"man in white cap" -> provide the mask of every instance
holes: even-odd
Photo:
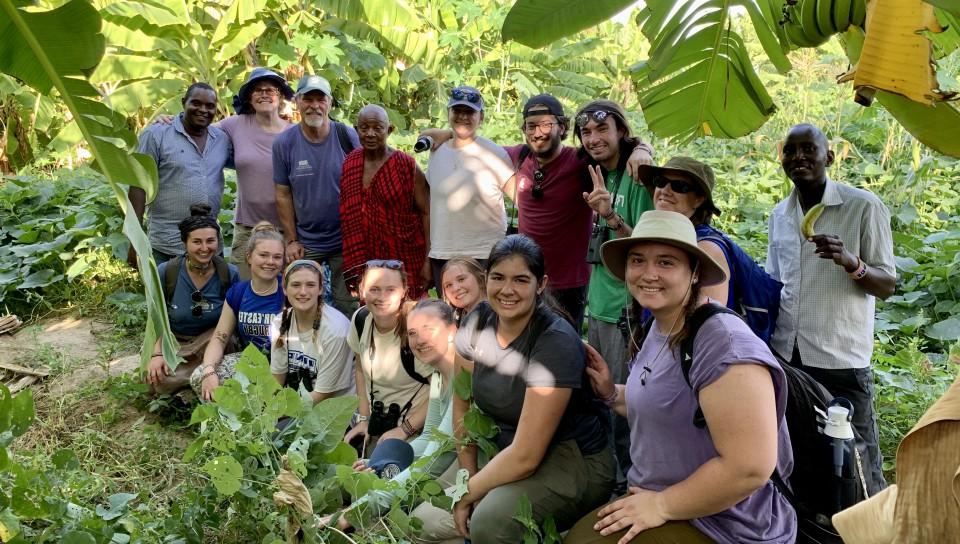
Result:
[[[297,85],[295,100],[302,121],[278,135],[273,144],[273,167],[278,212],[286,244],[286,256],[288,261],[304,258],[330,265],[334,307],[349,316],[356,307],[356,300],[351,296],[344,283],[342,269],[343,261],[339,209],[340,181],[342,165],[347,154],[360,145],[356,130],[331,119],[328,114],[333,105],[331,85],[324,77],[306,74]]]

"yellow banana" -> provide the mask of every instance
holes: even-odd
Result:
[[[801,225],[801,233],[804,238],[808,240],[815,236],[814,225],[824,211],[825,207],[823,203],[818,203],[808,210],[803,219]]]

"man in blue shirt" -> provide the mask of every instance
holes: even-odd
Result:
[[[287,262],[303,258],[329,264],[335,308],[350,316],[358,303],[345,286],[342,270],[343,261],[339,211],[340,179],[342,166],[347,153],[360,146],[356,130],[330,119],[329,114],[333,101],[330,83],[321,76],[305,75],[298,83],[295,100],[302,121],[279,134],[273,143],[273,166],[277,205],[286,244]]]
[[[216,217],[219,211],[224,187],[223,168],[230,162],[233,152],[232,144],[228,135],[218,128],[210,126],[217,111],[217,97],[213,88],[205,83],[193,83],[182,98],[183,112],[174,118],[170,124],[152,124],[143,131],[139,139],[138,151],[153,158],[157,164],[159,183],[156,198],[146,207],[145,191],[137,187],[129,187],[128,196],[139,220],[143,221],[144,209],[148,207],[147,230],[155,261],[158,265],[185,251],[177,224],[191,214],[190,205],[197,203],[210,204],[212,217]],[[128,253],[128,262],[136,268],[136,251],[131,247]]]

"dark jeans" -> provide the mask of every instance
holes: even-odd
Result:
[[[443,299],[444,295],[443,294],[441,272],[444,266],[448,261],[448,259],[440,259],[430,258],[430,260],[435,288],[437,293],[437,298]],[[487,259],[476,259],[482,269],[486,270]]]
[[[877,422],[873,404],[874,390],[874,382],[872,370],[868,367],[849,369],[823,369],[803,365],[798,350],[795,346],[790,364],[803,370],[826,388],[832,395],[848,399],[854,405],[853,424],[861,436],[866,446],[866,458],[862,461],[868,493],[873,496],[887,486],[882,470],[882,455],[879,449],[879,439]]]
[[[175,257],[177,255],[173,255],[162,252],[152,248],[152,254],[156,265],[158,266],[162,263],[167,261]]]
[[[587,286],[564,289],[555,289],[551,291],[553,297],[559,304],[570,316],[575,324],[575,328],[578,334],[582,333],[585,310]]]

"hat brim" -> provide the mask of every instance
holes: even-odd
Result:
[[[726,274],[717,262],[697,245],[690,245],[675,239],[656,237],[628,237],[608,241],[601,246],[601,259],[604,265],[610,273],[621,282],[625,281],[625,271],[627,255],[631,247],[644,243],[662,243],[685,251],[697,257],[699,264],[698,273],[700,286],[708,286],[723,283],[727,278]]]
[[[669,173],[686,176],[694,180],[704,194],[706,199],[706,204],[712,210],[713,215],[720,216],[721,212],[712,199],[712,191],[702,179],[697,175],[685,170],[649,165],[640,165],[637,170],[638,179],[647,189],[651,198],[653,198],[655,188],[653,184],[653,178],[660,174]]]
[[[471,102],[467,100],[453,100],[448,102],[447,109],[452,108],[452,107],[460,105],[469,107],[478,112],[483,111],[483,108],[480,104]]]

